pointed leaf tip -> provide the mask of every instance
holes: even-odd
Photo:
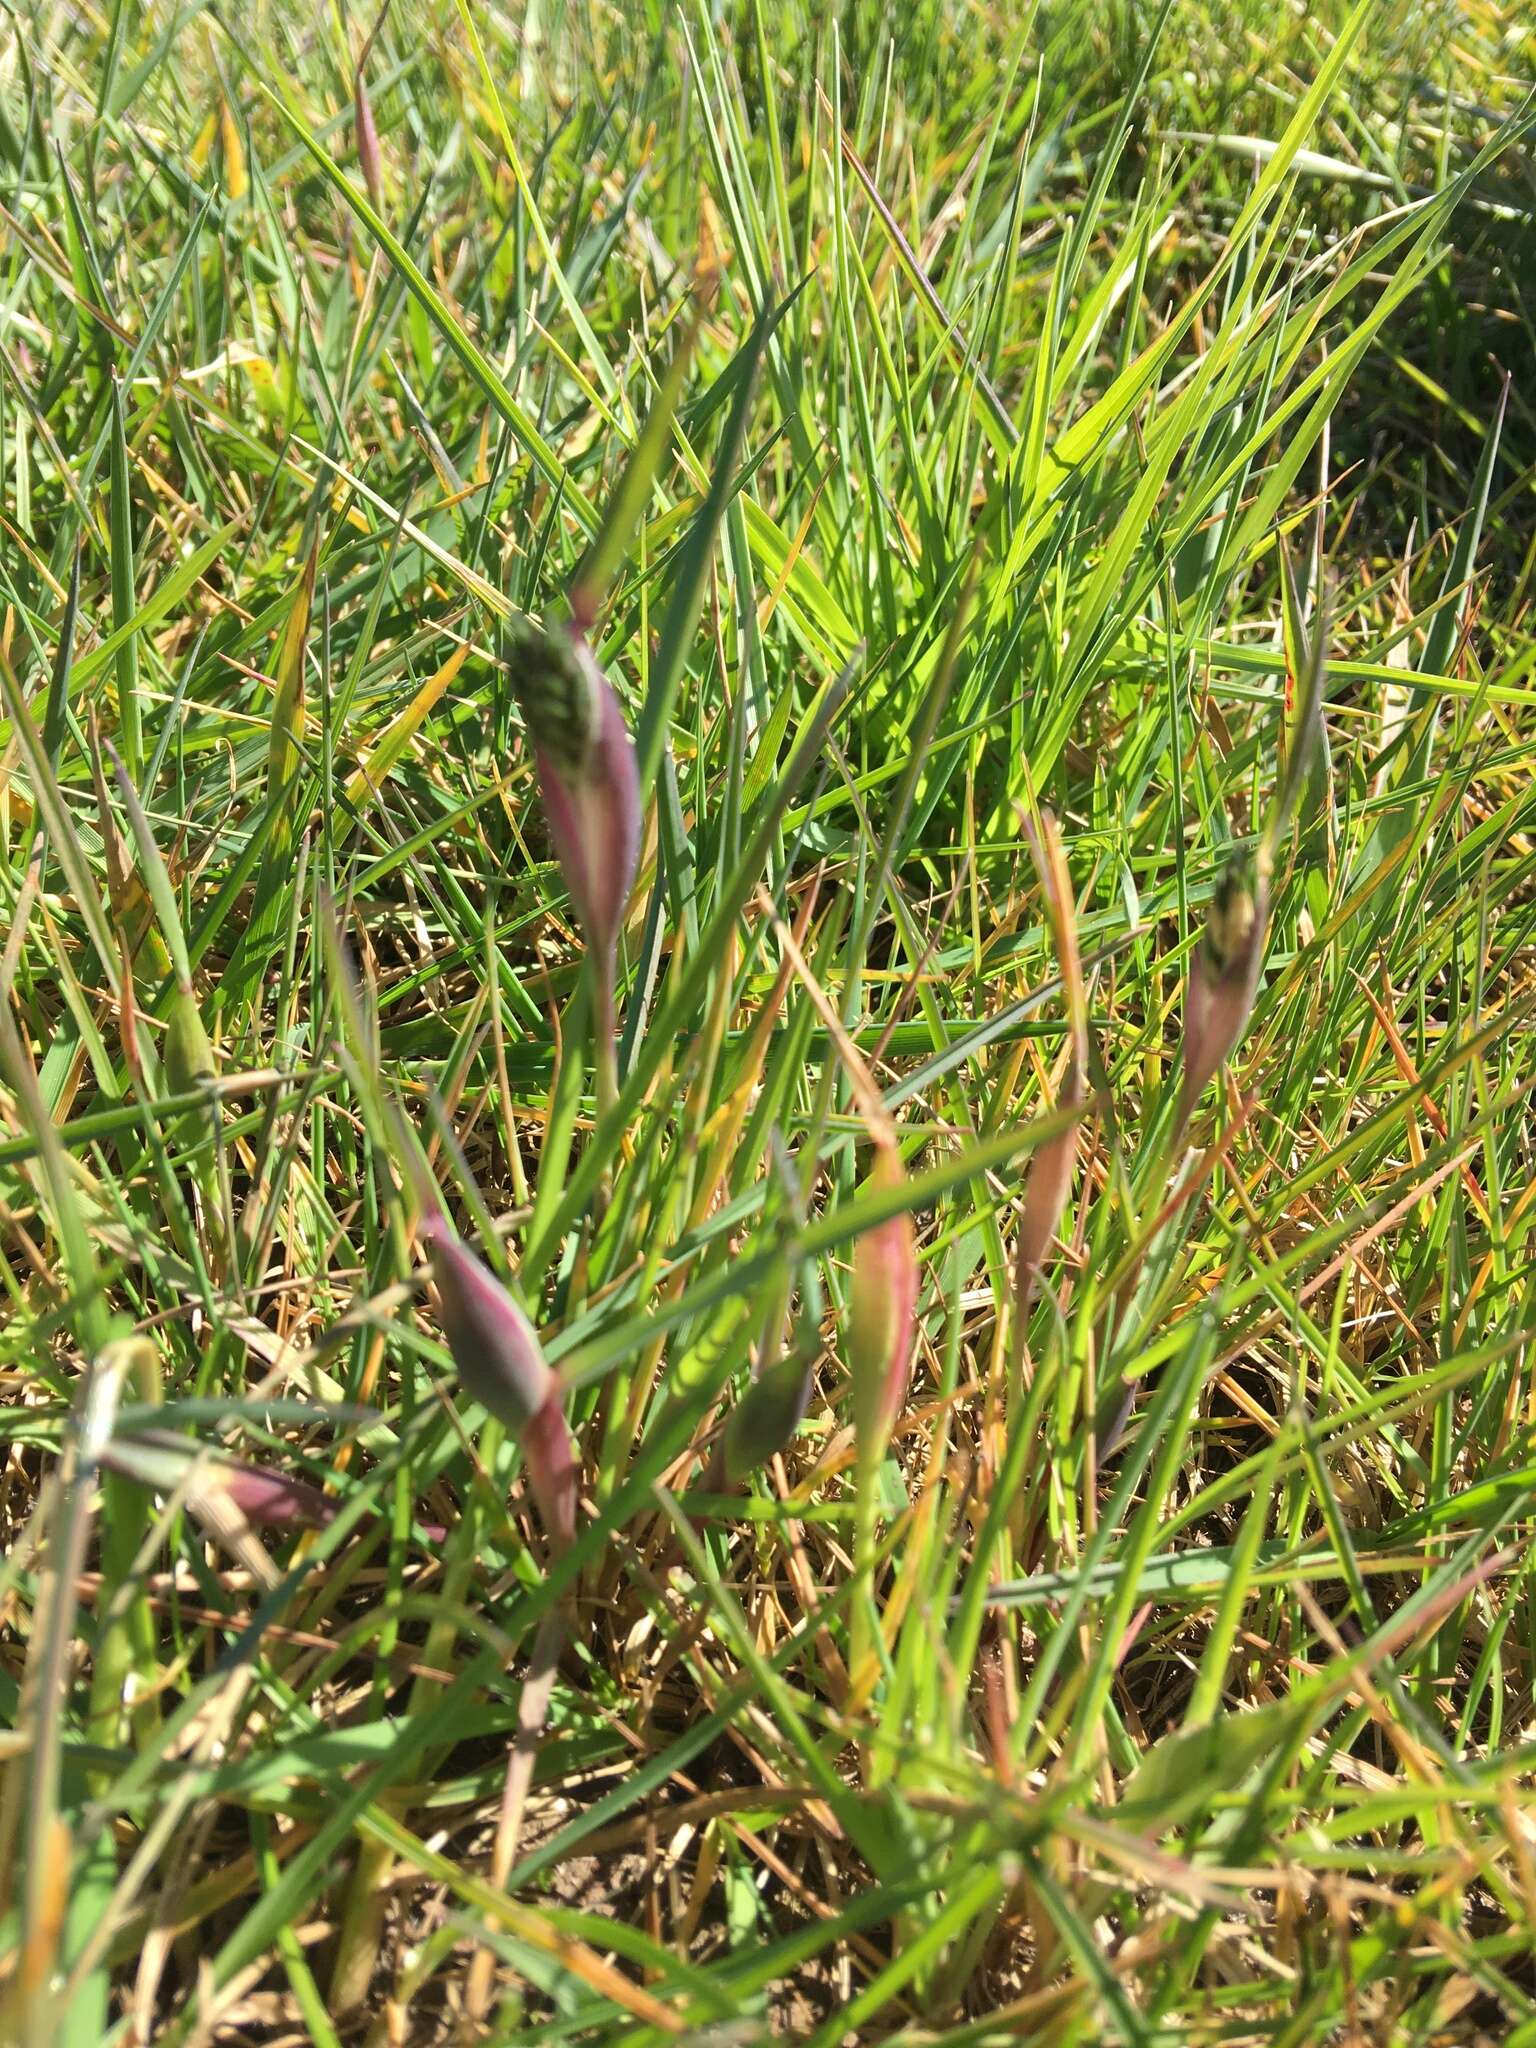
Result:
[[[377,125],[361,67],[355,73],[354,106],[355,137],[359,162],[368,196],[376,211],[383,209],[382,160]]]

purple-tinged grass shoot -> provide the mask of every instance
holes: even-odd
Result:
[[[848,1353],[855,1432],[861,1469],[879,1465],[906,1398],[915,1341],[918,1279],[915,1229],[910,1212],[903,1210],[863,1232],[854,1246],[848,1316]],[[895,1191],[905,1179],[894,1141],[880,1144],[866,1185],[870,1190]]]
[[[1239,855],[1230,860],[1218,880],[1205,930],[1192,959],[1185,999],[1181,1084],[1176,1127],[1183,1131],[1204,1087],[1221,1071],[1243,1032],[1255,998],[1262,962],[1268,910],[1268,883],[1259,866]]]
[[[444,1333],[459,1377],[467,1391],[520,1444],[530,1487],[550,1542],[559,1549],[574,1539],[579,1460],[563,1408],[561,1383],[545,1359],[534,1327],[506,1287],[453,1232],[440,1212],[432,1212],[420,1224],[419,1235],[430,1250]]]
[[[1319,595],[1310,628],[1303,627],[1288,565],[1283,567],[1288,662],[1293,669],[1294,699],[1288,715],[1285,755],[1276,792],[1252,859],[1238,853],[1229,859],[1217,883],[1207,924],[1192,959],[1186,993],[1181,1078],[1174,1142],[1182,1136],[1204,1087],[1221,1072],[1243,1035],[1257,994],[1272,898],[1272,880],[1281,842],[1312,784],[1312,772],[1326,741],[1322,712],[1327,636],[1326,606]]]
[[[338,1513],[342,1502],[306,1480],[231,1458],[171,1430],[149,1429],[114,1436],[100,1448],[99,1461],[106,1469],[166,1496],[180,1489],[195,1514],[218,1533],[229,1526],[230,1516],[256,1527],[284,1530],[325,1527]]]
[[[532,745],[539,788],[552,843],[589,948],[595,1007],[594,1031],[600,1089],[608,1102],[615,1095],[615,982],[618,940],[639,860],[642,820],[635,747],[615,690],[576,627],[557,623],[547,628],[523,627],[513,637],[509,670]]]
[[[848,1306],[847,1341],[855,1448],[855,1560],[860,1582],[854,1598],[849,1665],[852,1703],[866,1696],[876,1681],[874,1602],[875,1538],[880,1470],[907,1394],[917,1330],[918,1273],[915,1229],[910,1211],[903,1209],[864,1231],[854,1245]],[[896,1192],[906,1181],[893,1133],[886,1129],[877,1138],[875,1161],[865,1186],[870,1191]]]

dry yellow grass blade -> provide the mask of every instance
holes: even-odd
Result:
[[[376,796],[384,781],[412,739],[458,675],[470,651],[468,643],[460,643],[386,727],[346,784],[347,801],[359,808]]]

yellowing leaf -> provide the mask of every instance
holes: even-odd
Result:
[[[364,761],[349,779],[346,788],[347,799],[355,806],[359,805],[376,792],[419,728],[454,680],[469,651],[468,644],[455,648],[448,658],[390,723]]]
[[[237,120],[227,100],[220,104],[220,129],[224,162],[224,182],[229,199],[237,201],[245,196],[249,184],[244,147]]]
[[[191,167],[196,171],[201,172],[206,169],[219,128],[219,121],[217,113],[210,113],[207,118],[194,143],[189,160]]]
[[[305,726],[304,661],[316,570],[316,545],[311,551],[283,636],[274,675],[275,693],[269,739],[268,766],[269,794],[275,795],[299,767],[299,746]]]

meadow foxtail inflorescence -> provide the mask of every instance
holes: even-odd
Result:
[[[581,632],[570,624],[522,627],[515,635],[510,657],[511,677],[534,752],[539,787],[552,842],[586,938],[593,964],[600,1059],[611,1053],[614,1025],[614,984],[619,933],[638,864],[642,822],[636,751],[616,693]]]
[[[473,1399],[504,1425],[521,1447],[530,1486],[550,1541],[562,1546],[574,1538],[578,1467],[574,1443],[564,1414],[561,1383],[545,1359],[533,1325],[507,1289],[451,1229],[439,1212],[425,1218],[419,1232],[431,1252],[443,1328],[458,1376]]]

